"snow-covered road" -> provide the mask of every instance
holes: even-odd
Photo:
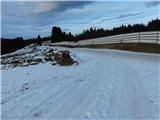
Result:
[[[158,55],[142,53],[127,52],[115,50],[99,49],[68,49],[76,55],[80,65],[69,66],[71,67],[53,66],[49,64],[42,64],[26,67],[22,67],[6,70],[2,70],[2,119],[20,119],[18,120],[27,119],[51,119],[49,120],[58,119],[135,119],[158,119],[160,114],[159,107],[159,84],[160,79],[159,76],[160,63]]]

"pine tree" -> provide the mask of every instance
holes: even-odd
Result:
[[[37,39],[37,43],[40,47],[42,44],[42,40],[40,36],[41,35],[38,35]]]

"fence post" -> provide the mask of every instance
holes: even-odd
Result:
[[[157,39],[156,43],[158,44],[158,42],[159,32],[157,30]]]
[[[123,43],[123,39],[122,37],[120,43]]]
[[[140,44],[140,33],[139,31],[139,36],[138,41]]]

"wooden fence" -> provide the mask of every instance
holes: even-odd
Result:
[[[66,42],[52,43],[55,45],[74,45],[72,46],[77,45],[88,45],[103,44],[118,43],[133,43],[137,42],[142,43],[153,43],[160,44],[160,31],[151,31],[149,32],[142,32],[132,33],[124,34],[116,35],[107,37],[93,38],[95,39],[82,40],[78,42]]]

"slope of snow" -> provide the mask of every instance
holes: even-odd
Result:
[[[67,66],[53,66],[47,63],[44,63],[32,66],[24,67],[19,67],[7,70],[2,70],[2,100],[1,104],[2,110],[2,119],[16,119],[20,120],[27,119],[65,119],[135,119],[158,119],[160,111],[159,110],[159,72],[160,66],[159,55],[152,54],[128,52],[113,50],[81,49],[67,49],[76,55],[79,65]],[[66,48],[57,48],[61,50]]]

